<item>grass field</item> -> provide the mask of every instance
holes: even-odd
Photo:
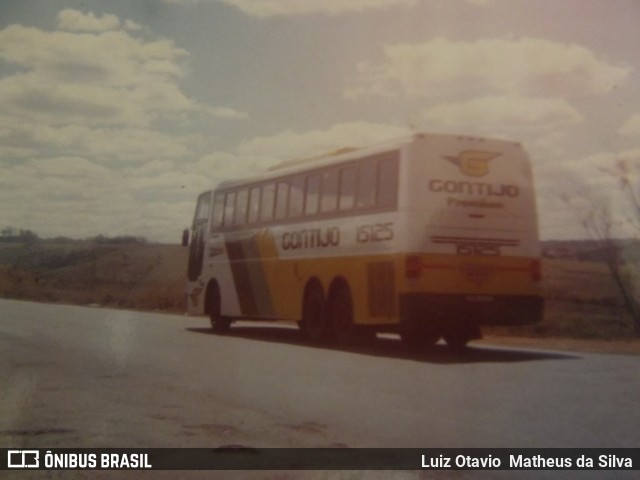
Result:
[[[177,245],[131,244],[97,245],[83,242],[70,244],[0,245],[0,297],[86,305],[98,305],[123,308],[180,312],[185,311],[184,298],[187,258],[187,249]]]
[[[188,250],[178,245],[144,244],[98,244],[87,242],[52,243],[39,242],[30,245],[15,243],[0,243],[0,297],[58,303],[100,306],[181,313],[185,311],[184,292]],[[487,329],[488,333],[494,335],[596,339],[631,338],[635,335],[631,319],[622,307],[622,298],[603,263],[545,259],[543,263],[544,288],[546,300],[544,321],[536,325],[514,328]]]

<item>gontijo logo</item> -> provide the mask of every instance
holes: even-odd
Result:
[[[488,162],[494,158],[498,157],[500,153],[477,150],[464,150],[457,155],[459,156],[442,156],[447,160],[455,164],[464,175],[475,177],[480,177],[489,173]]]
[[[8,450],[7,455],[7,467],[11,469],[16,468],[39,468],[39,450]]]

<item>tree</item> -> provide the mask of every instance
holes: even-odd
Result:
[[[32,244],[38,242],[39,240],[39,236],[34,232],[30,230],[20,230],[19,237],[18,235],[19,240],[23,242],[28,244]]]
[[[565,192],[561,196],[562,200],[576,212],[582,225],[590,238],[594,243],[611,274],[613,280],[621,293],[625,307],[630,314],[634,323],[636,335],[640,337],[640,305],[636,297],[635,289],[635,283],[637,272],[633,271],[634,265],[629,262],[623,253],[626,246],[630,244],[632,248],[637,248],[640,241],[640,185],[636,171],[630,159],[619,157],[615,158],[613,168],[606,167],[599,169],[616,179],[620,189],[627,198],[631,208],[628,216],[622,216],[615,214],[611,206],[610,199],[599,197],[594,191],[587,188],[579,188],[577,195],[572,196]],[[625,242],[616,239],[614,235],[621,231],[631,232],[634,243]]]
[[[3,228],[2,233],[2,237],[12,237],[16,235],[16,230],[15,228],[11,226],[6,226],[8,227]]]

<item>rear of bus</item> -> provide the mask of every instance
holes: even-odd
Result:
[[[474,338],[480,338],[480,325],[517,325],[535,323],[541,319],[543,307],[541,291],[541,268],[534,186],[529,159],[520,144],[506,141],[444,135],[425,135],[416,135],[416,141],[407,146],[404,155],[400,205],[408,233],[404,247],[407,251],[404,280],[399,297],[400,315],[403,337],[418,342],[443,336],[450,345],[459,346]]]

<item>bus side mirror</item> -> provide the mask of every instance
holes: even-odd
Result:
[[[182,246],[186,247],[189,246],[189,231],[186,227],[183,231],[182,238]]]

